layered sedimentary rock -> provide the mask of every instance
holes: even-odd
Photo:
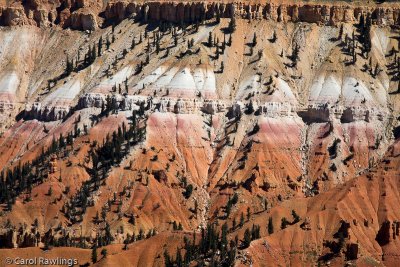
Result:
[[[292,1],[272,1],[268,3],[246,3],[235,1],[225,3],[213,2],[195,2],[185,1],[181,2],[125,1],[105,1],[101,2],[95,1],[63,1],[27,1],[22,4],[18,1],[10,1],[1,4],[0,19],[2,25],[29,25],[46,26],[57,25],[83,30],[93,30],[104,23],[108,24],[121,21],[126,18],[132,16],[145,22],[150,20],[157,21],[166,21],[178,23],[183,22],[194,22],[217,17],[230,17],[234,14],[249,19],[270,19],[276,21],[291,22],[306,22],[333,25],[343,22],[348,23],[356,21],[360,14],[370,12],[375,23],[379,25],[398,25],[400,16],[400,10],[397,4],[391,3],[377,7],[360,4],[356,6],[344,3],[336,4],[310,2],[312,3],[299,3]]]

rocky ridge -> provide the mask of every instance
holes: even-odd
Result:
[[[102,27],[111,23],[117,23],[129,17],[146,22],[151,21],[164,21],[176,23],[185,22],[192,22],[211,19],[217,17],[230,17],[234,14],[243,18],[252,19],[267,19],[280,22],[299,22],[318,23],[326,25],[335,25],[339,23],[351,23],[356,21],[361,13],[370,12],[378,25],[398,25],[400,21],[400,7],[394,3],[384,4],[378,7],[371,5],[353,5],[338,1],[334,3],[285,1],[273,1],[266,3],[255,1],[248,3],[237,1],[218,2],[182,1],[109,1],[77,0],[44,1],[36,0],[30,0],[23,3],[19,1],[10,1],[0,3],[0,21],[3,26],[28,25],[35,25],[39,27],[47,27],[55,25],[59,25],[64,28],[70,28],[80,30],[94,30],[98,27]]]

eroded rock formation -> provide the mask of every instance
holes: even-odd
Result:
[[[3,3],[0,9],[0,23],[5,26],[24,25],[48,26],[55,25],[81,30],[93,30],[99,27],[121,21],[130,16],[144,22],[153,21],[164,21],[177,23],[201,21],[217,17],[230,17],[234,15],[249,19],[266,19],[285,22],[302,22],[317,23],[327,25],[335,25],[342,22],[347,23],[356,21],[362,13],[371,13],[374,22],[379,25],[397,25],[400,21],[400,7],[393,3],[380,6],[356,5],[347,4],[323,3],[314,2],[308,3],[293,1],[273,1],[266,3],[248,3],[233,1],[225,3],[215,2],[209,2],[173,1],[169,2],[104,1],[63,0],[57,1],[31,1],[22,3],[18,1],[10,1]]]

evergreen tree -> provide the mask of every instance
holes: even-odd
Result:
[[[235,192],[231,200],[232,205],[233,205],[237,204],[238,200],[238,194]]]
[[[358,25],[361,31],[364,30],[365,24],[365,18],[363,13],[361,13],[359,21],[359,25]]]
[[[101,251],[101,255],[104,257],[102,258],[106,258],[107,256],[107,249],[103,248]]]
[[[169,251],[164,251],[164,259],[165,267],[173,267],[174,265],[172,260],[168,252]]]
[[[135,36],[132,40],[131,46],[131,50],[133,50],[135,47]]]
[[[379,65],[380,64],[376,63],[374,71],[374,75],[373,76],[374,78],[377,77],[380,71]]]
[[[73,69],[73,62],[70,61],[68,56],[67,54],[66,63],[66,74],[69,75],[72,73]]]
[[[52,186],[50,186],[47,193],[48,196],[52,196],[52,191],[53,193]]]
[[[285,217],[284,216],[281,220],[281,229],[285,229],[289,223]]]
[[[177,250],[176,259],[176,263],[178,267],[184,266],[183,265],[183,261],[181,253],[181,250],[179,249]]]
[[[343,40],[342,39],[344,28],[344,24],[341,24],[338,36],[337,40],[338,39],[339,40]]]
[[[125,88],[125,92],[128,93],[128,79],[127,76],[124,82]]]
[[[243,242],[243,248],[248,248],[251,242],[251,234],[249,230],[250,229],[246,229],[244,233]]]
[[[277,35],[275,30],[274,30],[272,38],[270,40],[271,43],[275,43],[277,39]]]
[[[272,217],[269,217],[268,224],[268,232],[270,235],[273,234],[274,230]]]
[[[147,45],[146,50],[148,53],[152,51],[151,50],[150,39],[148,39],[148,41]]]
[[[143,63],[141,62],[136,66],[135,70],[135,74],[137,74],[141,73],[143,67]]]
[[[296,67],[297,65],[297,64],[299,57],[299,48],[298,44],[295,44],[293,50],[291,58],[293,62],[293,66]]]
[[[252,42],[252,46],[255,47],[257,43],[257,37],[256,33],[254,33]]]
[[[398,58],[397,61],[397,72],[398,84],[397,93],[400,93],[400,58]]]
[[[300,216],[294,211],[296,210],[292,210],[293,221],[292,224],[295,224],[300,221]]]
[[[95,245],[94,247],[93,245],[91,257],[92,263],[96,263],[97,261],[97,246]]]
[[[224,54],[226,47],[225,40],[223,43],[222,41],[221,48],[221,53]]]
[[[228,31],[231,33],[233,33],[236,29],[236,20],[234,15],[233,15],[230,20],[228,27]]]
[[[109,244],[114,240],[113,235],[111,233],[110,227],[108,223],[106,222],[105,232],[105,236],[104,236],[106,244],[108,245]]]
[[[244,220],[245,222],[243,211],[241,214],[240,221],[240,223],[239,224],[241,228],[244,224]]]
[[[189,184],[188,186],[187,184],[185,191],[183,195],[186,197],[184,198],[190,198],[191,194],[192,196],[193,189],[193,185]]]
[[[197,214],[198,210],[198,202],[199,201],[195,200],[194,207],[194,213]]]
[[[95,60],[97,56],[96,49],[96,44],[94,44],[92,50],[92,59],[91,63],[93,63]]]
[[[260,238],[260,226],[258,225],[254,225],[253,223],[251,231],[251,240],[255,240]]]
[[[159,40],[157,40],[156,45],[156,54],[158,55],[160,51],[160,45]]]
[[[224,223],[221,229],[221,235],[219,247],[221,250],[223,255],[224,254],[225,254],[228,244],[227,235],[228,231],[228,227],[227,223]]]
[[[339,234],[337,250],[336,252],[339,253],[344,248],[346,243],[345,242],[345,238],[343,232],[339,232]]]
[[[212,47],[213,44],[212,39],[212,34],[210,31],[209,34],[207,44],[208,47]]]
[[[220,22],[220,12],[218,8],[216,11],[216,23],[219,24]]]
[[[356,49],[356,40],[354,31],[353,30],[352,39],[352,50],[353,64],[355,64],[357,60]]]
[[[109,36],[107,36],[106,45],[107,51],[109,49],[111,44],[110,41]]]
[[[370,53],[372,46],[371,41],[370,30],[371,32],[372,21],[370,13],[368,13],[367,16],[365,26],[361,33],[362,37],[363,49],[364,54],[365,52],[365,57],[368,57],[369,52]]]
[[[65,139],[62,134],[63,133],[60,133],[59,142],[59,146],[60,148],[64,148],[66,146]]]
[[[258,52],[258,60],[261,60],[263,53],[262,49],[261,51],[260,49]]]
[[[102,50],[103,40],[102,36],[101,36],[98,42],[98,57],[100,57],[102,53]]]

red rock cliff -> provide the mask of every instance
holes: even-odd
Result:
[[[361,13],[371,13],[374,23],[392,25],[400,23],[400,4],[395,3],[379,5],[350,4],[337,1],[329,3],[319,4],[318,2],[304,3],[297,1],[253,1],[249,2],[227,1],[204,2],[198,1],[146,1],[142,2],[126,1],[65,0],[29,0],[22,3],[18,1],[9,1],[1,0],[0,5],[0,21],[2,26],[25,25],[35,25],[43,27],[58,25],[64,28],[69,28],[81,30],[93,30],[102,25],[120,21],[131,16],[146,22],[150,20],[162,20],[174,22],[192,22],[212,18],[218,15],[222,17],[229,17],[233,14],[244,19],[268,19],[286,22],[305,22],[332,25],[342,22],[355,22]]]

